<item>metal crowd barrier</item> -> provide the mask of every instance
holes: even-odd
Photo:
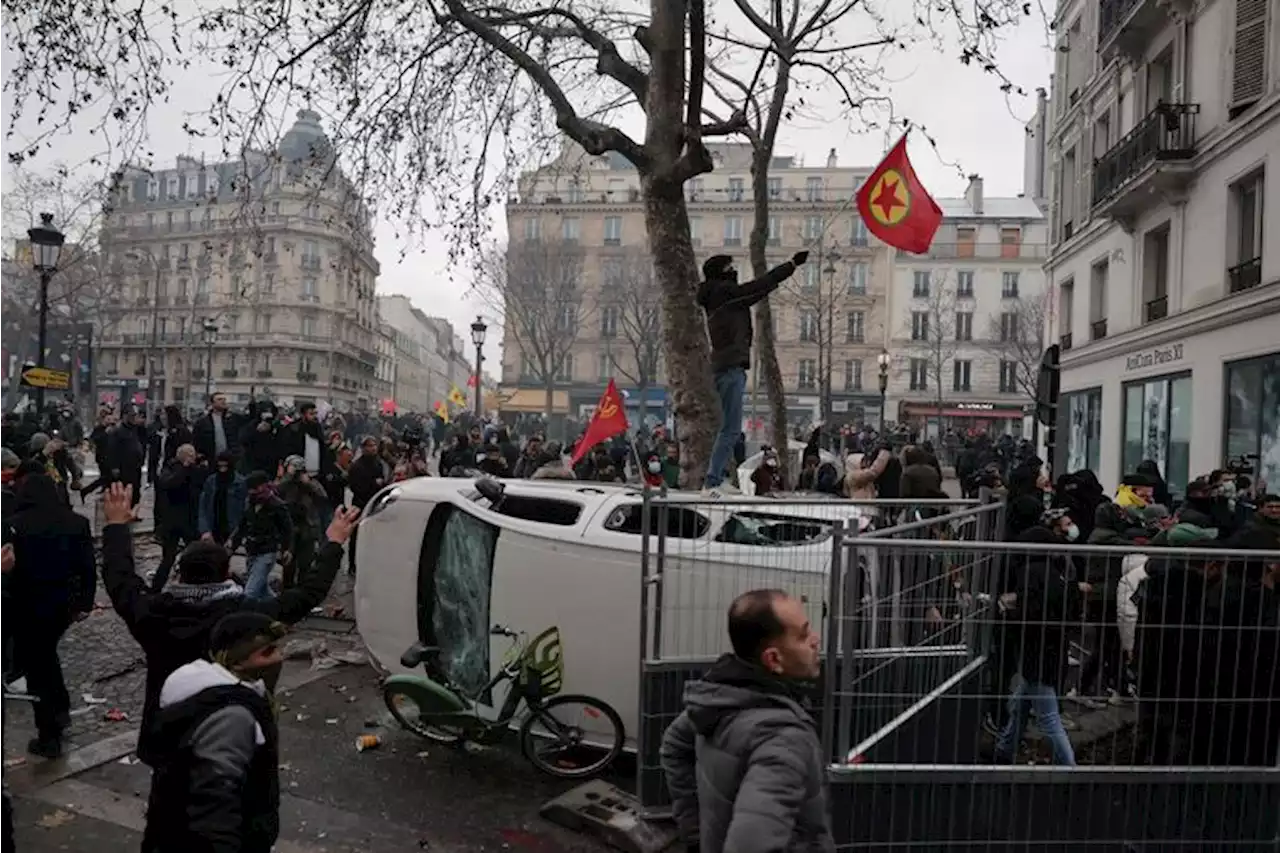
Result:
[[[1280,552],[1017,543],[949,538],[934,521],[932,535],[918,535],[929,523],[849,538],[836,545],[831,582],[834,622],[827,634],[827,659],[843,661],[880,650],[886,631],[900,649],[899,675],[888,678],[842,665],[825,681],[821,713],[824,745],[830,759],[831,809],[840,850],[1120,850],[1125,851],[1278,850],[1280,832]],[[1025,725],[1020,739],[1010,717]],[[1011,704],[1014,691],[1028,699]]]
[[[921,512],[940,515],[952,521],[994,517],[999,506],[980,508],[977,501],[965,499],[925,501],[891,500],[856,501],[825,498],[726,498],[714,500],[679,494],[660,496],[647,493],[642,518],[642,557],[640,695],[637,774],[637,790],[646,814],[662,813],[669,804],[658,756],[663,732],[683,708],[683,684],[699,677],[727,649],[727,610],[734,597],[753,588],[772,587],[784,589],[803,601],[826,646],[834,611],[830,603],[833,560],[845,558],[844,539],[870,530],[920,529],[898,522]],[[844,659],[874,680],[904,676],[886,637],[885,649]],[[958,524],[956,535],[975,536],[982,524]],[[947,668],[952,662],[945,656],[930,665]],[[900,616],[886,616],[885,626],[893,626]],[[828,674],[841,664],[827,665]]]

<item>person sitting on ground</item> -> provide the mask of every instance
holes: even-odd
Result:
[[[152,731],[156,766],[148,802],[143,849],[150,851],[195,851],[234,850],[243,853],[268,853],[277,839],[279,827],[278,729],[265,676],[282,665],[283,657],[278,644],[288,628],[260,612],[234,612],[220,619],[209,634],[209,659],[198,659],[176,669],[164,682]]]
[[[301,573],[296,587],[283,591],[279,597],[256,600],[247,599],[242,588],[229,576],[230,553],[214,541],[202,540],[188,545],[178,559],[178,581],[155,593],[136,572],[131,531],[128,524],[132,515],[130,488],[117,482],[111,486],[102,505],[106,523],[102,540],[102,581],[115,609],[143,650],[148,665],[138,757],[149,764],[153,757],[150,730],[156,713],[162,685],[173,670],[206,654],[213,625],[229,613],[244,611],[261,613],[290,625],[302,619],[325,599],[340,564],[343,544],[348,540],[359,516],[358,510],[337,510],[326,532],[327,539],[310,571]]]

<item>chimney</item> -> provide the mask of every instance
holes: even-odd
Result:
[[[969,176],[969,183],[965,193],[965,198],[973,212],[976,214],[982,214],[984,205],[983,194],[983,179],[977,174],[973,174]]]
[[[833,169],[837,168],[837,155],[836,150],[833,146],[830,150],[828,155],[826,168]]]

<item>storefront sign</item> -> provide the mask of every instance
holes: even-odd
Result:
[[[956,408],[965,410],[984,411],[991,411],[995,409],[995,404],[991,403],[970,403],[962,402],[955,405]]]
[[[1181,342],[1163,347],[1158,347],[1142,352],[1127,356],[1126,361],[1125,371],[1129,372],[1181,361],[1183,358],[1184,346]]]

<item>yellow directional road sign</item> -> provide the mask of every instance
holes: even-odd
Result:
[[[21,381],[22,386],[59,390],[65,390],[70,388],[70,372],[44,367],[29,367],[22,370]]]

